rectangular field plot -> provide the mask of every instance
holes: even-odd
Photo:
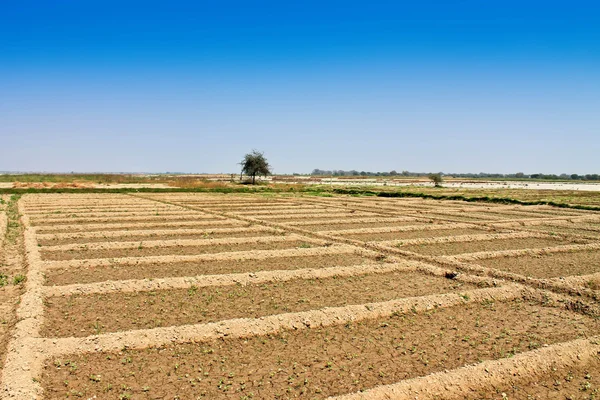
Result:
[[[338,212],[341,210],[334,208],[329,208],[318,206],[306,206],[302,205],[292,206],[287,205],[284,207],[266,207],[262,208],[242,207],[234,211],[228,211],[234,214],[242,216],[246,216],[259,218],[263,216],[280,215],[288,215],[303,214],[320,213],[332,211],[336,211]]]
[[[40,219],[31,221],[31,225],[35,227],[54,227],[62,225],[79,225],[93,223],[116,224],[138,222],[144,223],[155,222],[153,223],[180,221],[192,221],[215,220],[213,216],[197,213],[185,212],[187,214],[167,216],[156,215],[146,216],[124,216],[98,217],[66,218]]]
[[[497,215],[503,219],[512,219],[516,220],[521,219],[545,219],[561,217],[569,217],[571,216],[576,217],[582,215],[578,213],[546,208],[530,208],[521,206],[520,208],[507,209],[486,211],[486,214]]]
[[[212,255],[189,261],[153,261],[149,262],[133,261],[125,263],[108,263],[100,265],[88,265],[57,267],[48,268],[45,272],[47,285],[65,285],[70,284],[100,282],[110,280],[119,280],[207,275],[241,273],[250,273],[258,271],[289,270],[357,265],[374,262],[369,259],[348,248],[344,250],[334,246],[325,249],[319,248],[308,248],[274,251],[254,251],[247,253],[231,254],[227,257]]]
[[[47,210],[28,210],[27,214],[34,218],[56,218],[58,217],[73,218],[84,216],[94,216],[98,215],[105,216],[150,215],[175,215],[183,213],[188,210],[175,206],[163,206],[157,203],[157,206],[131,207],[125,206],[86,208],[51,208]]]
[[[398,314],[388,317],[355,321],[333,326],[294,330],[284,330],[268,335],[238,337],[226,336],[220,339],[188,344],[171,344],[139,350],[124,350],[112,353],[99,352],[82,355],[74,354],[48,360],[41,379],[45,392],[50,398],[63,398],[74,393],[85,398],[93,397],[174,398],[244,398],[289,398],[299,396],[318,398],[354,392],[483,361],[505,358],[543,346],[596,334],[600,328],[600,321],[559,308],[547,307],[521,300],[516,301],[475,303],[418,313]]]
[[[402,246],[398,246],[400,249],[425,255],[442,256],[481,252],[510,250],[551,247],[573,244],[573,241],[550,238],[526,238],[500,239],[480,241],[470,241],[450,243],[441,243],[421,244]]]
[[[476,222],[493,221],[497,221],[502,219],[499,215],[481,213],[469,212],[445,212],[441,210],[439,211],[434,210],[430,212],[429,211],[416,214],[423,218],[429,218],[443,220],[447,220],[461,222]]]
[[[539,231],[551,233],[571,235],[578,235],[595,238],[600,238],[600,225],[592,225],[583,223],[579,224],[574,223],[569,225],[535,225],[523,227],[528,230]]]
[[[390,209],[422,210],[428,210],[443,207],[454,210],[458,210],[464,207],[474,206],[463,202],[434,200],[417,198],[397,198],[375,197],[350,197],[341,196],[337,197],[324,197],[313,199],[309,199],[313,202],[317,202],[321,204],[342,205],[350,207],[355,206],[367,207],[369,206]],[[490,205],[494,207],[498,205]]]
[[[190,228],[202,229],[208,227],[222,227],[247,226],[248,223],[236,220],[231,220],[220,217],[213,217],[211,218],[195,219],[191,220],[159,221],[118,222],[109,224],[103,223],[96,223],[56,225],[40,226],[36,226],[36,232],[40,234],[60,234],[78,232],[107,232],[152,229],[160,230]]]
[[[227,227],[223,228],[219,226],[215,228],[211,227],[206,227],[203,229],[171,229],[163,230],[159,228],[154,229],[106,232],[101,232],[93,233],[89,232],[60,234],[38,235],[38,243],[42,246],[55,246],[77,244],[103,243],[118,241],[133,241],[142,242],[151,240],[196,239],[214,239],[252,237],[262,237],[282,234],[282,232],[277,230],[264,227]]]
[[[454,228],[450,227],[446,228],[440,225],[439,227],[444,229],[418,229],[421,227],[416,225],[416,229],[385,232],[373,232],[345,233],[341,232],[337,234],[341,237],[368,242],[369,241],[384,241],[410,239],[443,237],[450,236],[484,234],[490,232],[486,230],[475,228]],[[427,227],[431,225],[426,225],[423,227]]]
[[[582,251],[559,253],[531,256],[526,255],[515,257],[507,257],[486,259],[474,261],[479,265],[500,270],[537,278],[550,278],[592,274],[600,272],[600,251],[596,250],[589,250],[587,251]]]
[[[377,217],[378,215],[374,213],[364,212],[349,212],[330,211],[326,212],[313,213],[301,214],[293,214],[289,215],[283,214],[278,215],[262,216],[256,217],[258,219],[269,222],[285,224],[289,222],[317,220],[321,221],[342,219],[350,221],[361,218],[370,217]]]
[[[355,200],[335,198],[331,198],[324,204],[338,205],[345,204],[345,207],[366,210],[370,210],[391,213],[421,215],[426,216],[429,214],[439,214],[440,217],[450,215],[470,217],[471,216],[475,219],[488,219],[492,220],[497,219],[518,218],[519,214],[509,216],[515,212],[512,207],[508,208],[502,205],[485,204],[471,204],[462,202],[442,201],[432,201],[420,199],[394,199],[378,198]]]
[[[429,383],[460,393],[486,393],[485,384],[498,388],[515,377],[515,385],[534,382],[531,377],[548,368],[587,362],[600,350],[597,295],[600,291],[600,213],[498,204],[392,198],[263,194],[160,193],[116,194],[24,194],[17,203],[22,223],[22,256],[28,268],[17,313],[23,320],[14,326],[1,369],[0,391],[20,398],[151,399],[252,399],[323,398],[351,393],[372,398],[361,391],[396,383],[394,387],[377,388],[399,398],[433,395]],[[583,381],[572,394],[590,394]]]
[[[464,400],[493,400],[498,399],[498,393],[505,393],[508,399],[538,400],[555,399],[595,399],[600,391],[600,352],[590,360],[579,365],[557,366],[544,370],[533,376],[524,377],[516,373],[500,385],[483,387],[466,396]]]
[[[41,253],[43,261],[57,261],[123,258],[127,257],[140,258],[158,256],[173,256],[211,254],[229,252],[238,252],[256,250],[274,250],[311,247],[316,245],[311,240],[298,237],[284,236],[280,237],[250,238],[228,239],[207,239],[191,240],[189,246],[183,241],[172,241],[172,244],[167,241],[161,241],[156,245],[151,241],[118,243],[123,245],[123,248],[101,248],[91,247],[95,245],[102,245],[102,243],[91,244],[87,245],[79,245],[75,248],[59,251],[42,249]]]
[[[173,216],[189,214],[190,211],[179,207],[177,208],[174,207],[166,210],[162,209],[163,210],[148,208],[150,209],[126,209],[128,208],[102,209],[88,210],[86,209],[74,211],[62,211],[58,210],[50,212],[35,212],[29,213],[32,222],[39,220],[73,219],[106,217],[109,218],[116,218],[138,216],[146,216],[150,217],[155,216]]]
[[[237,318],[256,318],[267,315],[349,305],[384,301],[393,299],[459,291],[477,288],[473,285],[441,277],[430,276],[414,272],[391,272],[387,273],[361,274],[354,276],[339,276],[252,284],[202,287],[192,286],[186,289],[160,290],[142,292],[60,296],[51,297],[45,302],[46,310],[45,327],[41,333],[46,336],[84,336],[107,332],[209,322]]]
[[[314,232],[333,231],[355,229],[375,228],[388,227],[392,228],[397,227],[412,226],[427,225],[426,223],[415,220],[406,221],[401,219],[397,220],[392,219],[388,220],[373,222],[361,222],[362,220],[358,218],[357,222],[347,222],[344,219],[340,224],[340,220],[334,220],[329,222],[319,221],[315,223],[298,225],[293,223],[288,224],[288,225]]]
[[[148,199],[153,199],[161,201],[167,201],[173,204],[218,211],[222,209],[235,209],[239,207],[261,207],[283,205],[289,204],[288,198],[282,197],[273,197],[250,195],[226,194],[190,194],[180,195],[171,193],[163,195],[153,194],[143,196]]]

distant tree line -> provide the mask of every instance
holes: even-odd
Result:
[[[444,177],[467,178],[512,179],[533,179],[556,180],[570,180],[593,181],[600,180],[600,174],[587,174],[583,175],[573,174],[568,174],[564,173],[559,175],[538,173],[532,174],[526,174],[519,172],[513,174],[487,173],[438,173]],[[314,176],[393,176],[416,177],[429,176],[432,172],[412,172],[406,171],[398,172],[394,170],[387,172],[378,172],[351,170],[328,170],[314,169],[311,174]]]
[[[396,176],[401,175],[410,176],[407,174],[413,174],[406,171],[399,173],[394,170],[387,172],[372,172],[353,170],[346,171],[342,170],[326,170],[314,169],[310,175],[317,176]],[[416,174],[413,176],[422,176],[422,174]]]

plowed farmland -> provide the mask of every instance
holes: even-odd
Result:
[[[26,278],[2,365],[0,397],[19,399],[197,399],[277,399],[294,398],[379,399],[499,399],[592,398],[599,395],[600,303],[600,213],[539,206],[522,206],[414,199],[182,193],[139,194],[26,194],[18,202]],[[3,234],[7,223],[0,209],[0,227]]]

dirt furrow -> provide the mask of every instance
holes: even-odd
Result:
[[[266,237],[227,239],[201,239],[203,244],[188,245],[184,246],[178,245],[145,246],[139,242],[137,247],[106,249],[73,250],[60,252],[46,252],[42,249],[42,256],[45,261],[82,260],[106,259],[135,258],[141,260],[147,257],[158,256],[170,256],[175,257],[179,256],[209,254],[232,252],[244,252],[258,250],[268,250],[298,248],[316,247],[320,244],[315,244],[311,239],[299,238],[295,240],[284,237]],[[222,243],[213,243],[218,241],[225,241]],[[90,245],[103,244],[101,243],[93,243]]]
[[[302,395],[321,398],[395,382],[483,361],[505,358],[543,346],[593,335],[599,327],[598,321],[560,308],[544,306],[532,301],[492,301],[471,303],[454,294],[461,301],[454,307],[440,307],[427,310],[419,306],[389,315],[354,319],[351,323],[339,321],[333,324],[316,324],[309,320],[301,320],[293,326],[260,332],[240,332],[226,329],[240,320],[223,321],[215,339],[198,339],[192,343],[169,342],[147,349],[136,350],[134,346],[110,352],[103,345],[104,334],[97,337],[97,345],[104,350],[96,354],[64,355],[51,358],[46,365],[43,381],[59,395],[74,389],[89,397],[105,388],[89,379],[90,375],[99,375],[102,383],[124,382],[129,393],[141,394],[145,383],[155,382],[163,376],[162,385],[147,388],[150,396],[167,397],[194,397],[204,392],[210,398],[226,395],[245,395],[251,393],[262,398],[272,398],[287,395]],[[292,315],[301,316],[303,312],[274,316],[274,322]],[[192,382],[186,379],[180,380],[187,375],[200,377]],[[54,339],[60,345],[73,339]],[[509,325],[498,323],[498,313]],[[167,366],[169,371],[160,371],[157,366]],[[69,380],[68,387],[59,385],[65,379]],[[326,309],[321,313],[332,312],[337,309]],[[135,371],[135,376],[128,375],[127,371]],[[73,362],[78,369],[72,373]],[[265,317],[261,322],[269,321],[270,317]]]
[[[5,212],[4,211],[0,211],[0,257],[2,256],[3,252],[3,247],[5,236],[7,229],[8,218],[7,217]]]
[[[21,296],[16,313],[19,322],[15,324],[12,334],[7,346],[7,355],[0,376],[0,393],[20,399],[36,399],[41,391],[38,380],[40,359],[39,354],[31,345],[31,339],[37,336],[43,322],[43,297],[42,290],[44,278],[41,266],[42,266],[41,258],[39,253],[34,231],[29,224],[28,216],[22,215],[21,220],[24,227],[24,244],[27,267],[26,279],[24,285],[24,292]],[[20,200],[18,206],[19,214],[22,214],[22,204]]]
[[[352,219],[352,223],[383,223],[388,222],[392,223],[397,222],[429,222],[426,220],[420,220],[416,218],[410,217],[394,217],[384,216],[382,217],[372,217],[358,218]],[[310,220],[291,222],[285,225],[296,226],[301,227],[309,225],[317,225],[326,223],[332,225],[346,224],[349,222],[342,219],[332,221],[327,219],[323,220],[318,220],[310,219]]]
[[[123,206],[113,207],[97,206],[93,207],[67,208],[60,208],[56,207],[40,210],[26,210],[26,212],[30,217],[34,217],[58,215],[83,214],[98,213],[116,214],[123,215],[132,212],[169,212],[185,210],[181,207],[171,205],[161,204],[157,206],[152,206],[148,205],[142,206],[137,205],[129,206],[125,205]]]
[[[86,212],[107,212],[122,213],[134,211],[156,211],[157,209],[160,211],[170,211],[181,210],[182,208],[178,206],[162,204],[148,204],[142,205],[138,203],[127,203],[129,204],[113,205],[86,205],[63,207],[50,206],[46,208],[42,208],[38,209],[34,208],[28,208],[24,210],[29,216],[48,215],[58,212],[64,214]]]
[[[244,225],[249,226],[249,224],[236,220],[228,220],[222,217],[215,217],[199,220],[184,221],[172,222],[167,221],[151,222],[117,223],[112,223],[108,224],[104,223],[90,224],[67,225],[47,226],[38,226],[34,228],[38,234],[57,234],[75,232],[89,232],[127,230],[134,230],[143,228],[150,229],[169,229],[167,228],[177,229],[181,227],[195,227],[242,226]]]
[[[54,346],[49,346],[48,355],[56,357],[71,354],[92,353],[98,351],[115,351],[123,348],[140,349],[172,343],[198,342],[227,337],[248,338],[254,336],[278,332],[283,329],[299,330],[314,327],[334,326],[357,321],[431,310],[487,301],[498,302],[511,301],[535,293],[519,285],[511,284],[502,287],[468,290],[459,294],[449,293],[393,300],[382,302],[329,308],[269,316],[258,319],[247,319],[243,318],[204,324],[179,326],[103,334],[80,338],[41,339],[40,343],[51,342]]]
[[[434,399],[463,400],[501,399],[523,399],[539,400],[552,398],[561,399],[577,398],[573,394],[587,391],[586,379],[564,389],[573,378],[572,371],[581,371],[581,375],[587,376],[589,370],[594,369],[598,371],[600,348],[600,335],[551,345],[498,360],[489,360],[449,371],[444,371],[416,378],[404,380],[395,384],[379,386],[365,391],[328,398],[331,400],[372,400],[409,399],[436,400]],[[558,370],[563,373],[562,379],[558,379]],[[543,381],[547,385],[540,385]]]
[[[482,241],[489,241],[499,239],[537,238],[545,238],[551,235],[534,232],[511,232],[509,233],[490,233],[471,235],[448,236],[429,238],[422,238],[399,240],[385,241],[379,242],[380,245],[398,247],[400,248],[405,245],[422,245],[431,244],[454,243]]]
[[[69,218],[40,219],[33,222],[32,220],[32,225],[36,227],[50,225],[54,226],[57,225],[80,224],[95,223],[102,222],[108,224],[112,223],[117,224],[122,223],[125,221],[134,222],[132,221],[141,222],[167,222],[183,220],[185,221],[211,219],[213,217],[202,213],[194,213],[188,211],[186,214],[173,216],[163,216],[157,215],[145,216],[107,217],[89,218],[85,217]]]
[[[523,253],[501,257],[497,257],[477,260],[478,265],[490,268],[536,278],[560,278],[564,281],[569,279],[579,281],[578,275],[588,275],[600,272],[600,252],[596,246],[595,250],[586,248],[582,248],[577,251],[573,250],[569,251],[562,251],[558,252],[554,251],[539,253]],[[583,284],[593,290],[600,290],[600,285],[595,285],[593,280],[586,280]]]
[[[393,258],[388,258],[388,262],[374,262],[368,259],[359,258],[360,264],[351,264],[330,266],[336,262],[306,264],[300,269],[249,270],[254,271],[249,273],[226,273],[218,269],[213,272],[219,272],[218,275],[204,275],[143,279],[134,279],[89,283],[69,284],[61,286],[44,286],[44,296],[65,296],[77,294],[83,295],[124,292],[140,292],[167,289],[188,289],[194,286],[198,287],[254,284],[266,282],[275,282],[293,279],[317,279],[338,276],[350,276],[373,273],[372,274],[398,271],[411,272],[417,271],[425,275],[442,277],[480,286],[499,286],[503,283],[490,278],[460,274],[449,274],[448,270],[419,262]],[[309,256],[304,259],[309,262]],[[286,265],[281,261],[279,265]],[[344,260],[348,260],[348,255]]]
[[[127,239],[130,241],[134,238],[144,240],[149,237],[155,240],[164,237],[176,236],[181,239],[191,238],[195,237],[208,239],[212,238],[252,236],[269,235],[276,235],[284,232],[275,229],[261,226],[254,226],[251,227],[217,228],[209,227],[202,229],[156,229],[134,230],[104,232],[100,231],[92,232],[79,232],[56,234],[37,234],[38,242],[43,246],[60,245],[75,243],[86,243],[107,241],[111,241],[117,239]]]
[[[301,221],[305,220],[309,218],[320,219],[330,219],[347,218],[351,217],[353,218],[366,217],[377,216],[373,213],[361,212],[351,213],[353,212],[323,212],[319,211],[314,213],[308,213],[294,214],[288,217],[286,213],[278,214],[266,215],[260,216],[260,219],[271,221],[280,221],[284,222],[288,220],[291,221]],[[238,214],[230,213],[232,216]],[[237,216],[244,217],[246,216],[241,215]]]
[[[115,267],[125,265],[133,265],[154,264],[159,263],[168,264],[178,262],[183,262],[228,260],[261,259],[284,256],[288,257],[301,256],[338,254],[354,253],[359,251],[355,247],[342,245],[334,245],[326,247],[322,247],[276,250],[253,250],[242,252],[236,252],[220,254],[189,255],[179,256],[157,256],[135,257],[128,257],[104,259],[82,260],[54,261],[47,261],[43,263],[44,270],[60,268],[87,267],[95,267],[106,266]]]
[[[68,214],[54,213],[44,216],[38,216],[30,219],[33,225],[56,222],[58,220],[70,220],[76,222],[80,220],[93,219],[97,218],[118,219],[133,217],[141,218],[142,217],[152,218],[156,217],[185,216],[190,216],[203,215],[200,213],[193,213],[188,210],[176,210],[178,211],[159,212],[153,211],[118,213],[90,213],[84,212],[75,214],[73,213]]]
[[[443,258],[465,262],[475,261],[495,258],[512,257],[523,255],[540,256],[547,254],[558,253],[563,253],[584,250],[596,250],[600,249],[600,243],[591,243],[589,244],[576,244],[551,247],[547,247],[536,249],[522,249],[516,250],[494,251],[490,252],[486,251],[474,253],[451,256],[441,256]]]
[[[242,253],[244,258],[212,259],[182,262],[114,265],[89,267],[85,266],[70,268],[55,268],[46,271],[47,285],[87,284],[97,282],[105,282],[114,283],[122,280],[141,279],[147,279],[156,280],[161,278],[198,276],[203,277],[216,275],[243,274],[250,278],[262,271],[291,271],[305,269],[325,269],[331,267],[355,266],[372,264],[375,260],[357,252],[322,254],[316,255],[296,252],[296,250],[313,250],[311,249],[293,249],[289,250],[270,250],[254,252],[255,258],[248,258],[246,254]]]
[[[192,239],[152,240],[146,240],[142,242],[134,241],[116,241],[85,244],[72,244],[52,246],[46,246],[42,248],[42,254],[54,252],[83,251],[90,250],[118,249],[147,248],[161,247],[210,246],[225,244],[237,244],[277,242],[294,241],[304,240],[309,243],[317,245],[322,245],[326,242],[313,239],[305,238],[295,234],[279,234],[281,235],[258,238],[236,238],[236,237],[216,239]]]
[[[45,297],[56,296],[66,296],[78,294],[82,295],[112,293],[142,292],[167,289],[188,289],[194,286],[199,287],[254,284],[267,282],[284,281],[292,279],[316,279],[337,276],[350,276],[371,273],[379,273],[397,271],[413,272],[417,270],[417,264],[405,261],[397,263],[373,263],[345,266],[337,266],[322,268],[308,268],[293,270],[258,271],[250,273],[242,273],[192,276],[130,280],[108,281],[84,284],[73,284],[61,286],[44,286],[44,293]]]
[[[535,237],[506,238],[490,241],[477,241],[446,243],[421,244],[405,245],[398,247],[399,249],[416,253],[434,256],[450,256],[463,254],[488,253],[526,249],[530,249],[554,247],[561,245],[569,245],[576,242],[559,237],[548,235],[549,236]]]
[[[340,235],[365,234],[396,232],[418,231],[460,229],[479,228],[469,223],[454,223],[438,224],[432,223],[434,224],[425,224],[391,227],[368,228],[348,229],[344,230],[320,231],[321,234]]]
[[[81,337],[100,333],[213,322],[237,318],[257,318],[276,314],[320,309],[324,307],[333,307],[378,302],[393,299],[469,290],[476,287],[451,279],[421,274],[417,272],[395,271],[385,272],[373,273],[365,272],[348,276],[335,275],[304,279],[297,278],[267,282],[217,286],[192,286],[181,289],[162,289],[158,291],[128,292],[117,292],[94,295],[83,295],[77,294],[65,297],[46,297],[45,325],[40,335],[47,337]],[[102,310],[101,314],[93,310]]]

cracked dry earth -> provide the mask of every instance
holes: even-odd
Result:
[[[164,193],[137,195],[115,194],[30,194],[2,198],[0,205],[1,256],[0,397],[14,399],[219,399],[328,398],[347,399],[591,399],[600,397],[600,268],[598,232],[600,213],[574,210],[410,199],[221,194]]]

